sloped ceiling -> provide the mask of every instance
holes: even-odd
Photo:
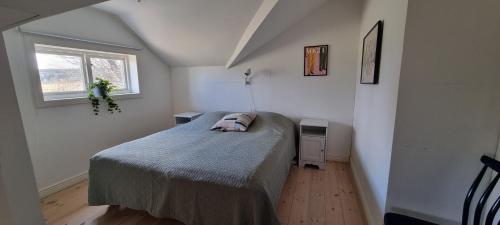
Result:
[[[96,7],[116,15],[126,23],[154,51],[169,65],[177,66],[216,65],[224,65],[232,53],[247,25],[259,6],[262,0],[142,0],[140,3],[134,0],[113,0],[96,5]]]
[[[72,1],[64,0],[0,0],[0,6],[3,7],[14,9],[28,13],[36,14],[42,17],[48,16],[83,7],[95,4],[105,0],[70,0]]]
[[[12,27],[38,19],[71,10],[95,4],[105,0],[70,0],[72,1],[61,0],[0,0],[0,31],[8,29]]]
[[[228,60],[226,67],[231,67],[241,61],[247,56],[286,30],[290,27],[298,22],[313,11],[328,1],[329,0],[264,0],[264,1],[247,28],[239,42],[232,56]]]
[[[135,0],[112,0],[94,6],[100,9],[116,15],[136,33],[149,47],[169,65],[174,66],[232,66],[241,61],[248,55],[278,35],[323,4],[329,0],[191,0],[143,0],[139,2]]]

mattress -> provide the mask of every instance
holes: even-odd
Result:
[[[291,163],[296,151],[295,137],[297,132],[292,121],[279,114],[267,112],[260,112],[247,132],[229,132],[211,131],[210,127],[228,113],[222,112],[210,112],[189,123],[101,151],[90,159],[89,178],[89,205],[118,205],[132,209],[143,210],[158,218],[174,218],[188,225],[271,225],[280,224],[277,215],[276,210],[281,191],[288,174]]]

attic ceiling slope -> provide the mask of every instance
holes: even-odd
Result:
[[[37,0],[0,0],[0,30],[5,30],[15,26],[23,24],[34,20],[64,12],[103,2],[105,0],[73,0],[69,1],[65,0],[43,0],[45,1]]]
[[[226,64],[228,69],[244,59],[245,57],[276,37],[280,34],[328,1],[329,0],[264,0],[259,10],[255,15],[244,34],[241,38],[239,44]],[[251,23],[259,23],[257,25]]]
[[[0,6],[18,10],[23,11],[28,13],[32,13],[37,14],[43,17],[52,15],[87,6],[99,3],[106,0],[70,0],[72,1],[52,0],[0,0]]]
[[[112,0],[95,6],[103,10],[116,15],[149,46],[159,56],[170,66],[220,66],[225,64],[232,53],[250,20],[263,0],[212,0],[208,1],[192,0],[144,0],[139,3],[133,0]]]
[[[263,1],[259,8],[248,25],[246,29],[238,43],[232,55],[229,59],[228,63],[226,66],[227,68],[231,67],[233,63],[245,47],[249,42],[258,29],[262,24],[273,8],[275,7],[279,0],[263,0]]]

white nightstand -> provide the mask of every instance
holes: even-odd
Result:
[[[175,123],[176,126],[183,124],[188,123],[196,119],[204,113],[192,112],[186,112],[184,113],[176,114],[174,115]]]
[[[303,167],[306,164],[317,165],[320,169],[324,169],[326,164],[327,140],[328,125],[328,121],[323,120],[309,119],[303,119],[300,123],[300,136],[299,159],[299,166]]]

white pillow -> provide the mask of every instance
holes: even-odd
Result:
[[[225,116],[214,125],[211,129],[212,130],[229,131],[240,131],[245,132],[256,117],[256,113],[234,113]]]

